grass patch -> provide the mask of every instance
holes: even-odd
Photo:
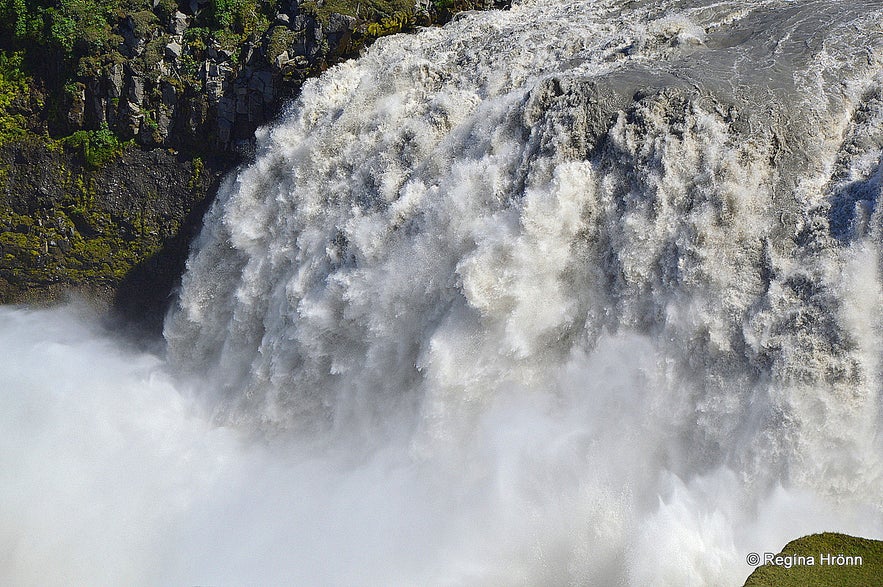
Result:
[[[26,133],[27,123],[25,116],[21,114],[22,106],[19,102],[30,95],[30,79],[22,70],[23,56],[21,52],[9,54],[0,50],[0,145],[20,137]]]
[[[401,13],[413,11],[414,5],[413,1],[403,0],[368,0],[356,2],[349,0],[327,0],[321,3],[313,1],[303,2],[302,9],[308,12],[313,12],[322,23],[327,23],[331,13],[339,13],[359,18],[366,21],[379,20],[384,17],[392,17],[397,13]]]
[[[859,538],[837,533],[823,533],[806,536],[788,543],[779,554],[784,557],[812,557],[814,564],[794,564],[788,569],[784,564],[776,565],[766,564],[759,567],[748,577],[744,587],[874,587],[883,586],[883,541]],[[852,564],[822,564],[824,555],[848,557],[853,557]],[[861,564],[855,564],[855,557],[861,557]],[[797,558],[791,558],[792,563],[796,562]]]
[[[78,149],[88,167],[96,168],[101,166],[122,154],[128,143],[120,141],[118,137],[105,126],[98,130],[88,130],[78,131],[62,140],[64,146]]]

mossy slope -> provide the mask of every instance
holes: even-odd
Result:
[[[155,257],[165,254],[176,260],[152,268],[153,273],[179,273],[187,251],[187,242],[198,227],[199,217],[214,184],[228,162],[188,158],[166,150],[144,151],[132,145],[114,144],[111,153],[84,149],[82,144],[60,144],[49,150],[45,141],[36,140],[31,144],[25,141],[0,146],[0,304],[54,298],[61,292],[85,288],[92,292],[106,292],[109,299],[138,266],[148,266]],[[151,285],[142,283],[136,294],[143,304]],[[157,295],[167,296],[169,284],[156,288]],[[101,166],[89,160],[101,154]],[[163,280],[165,275],[154,275],[154,279]]]
[[[767,564],[758,567],[748,578],[743,587],[883,587],[883,541],[857,537],[836,533],[822,533],[806,536],[790,542],[778,553],[783,556],[796,555],[814,558],[814,565],[794,565],[789,568]],[[853,557],[861,557],[861,564],[820,564],[822,555]]]

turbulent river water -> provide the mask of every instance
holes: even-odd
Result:
[[[366,55],[313,80],[275,126],[259,131],[256,161],[228,180],[206,218],[157,356],[130,349],[74,310],[0,310],[0,580],[13,585],[739,585],[750,572],[748,552],[778,551],[789,538],[830,529],[883,538],[883,247],[883,165],[883,10],[878,1],[537,1],[502,12],[469,13],[443,28],[380,40]]]

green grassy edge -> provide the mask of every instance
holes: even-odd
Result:
[[[805,536],[789,542],[778,555],[793,558],[780,560],[778,565],[765,564],[757,568],[748,578],[743,587],[883,587],[883,541],[857,537],[836,533],[827,532]],[[826,554],[836,558],[826,564],[823,558]],[[857,563],[857,557],[861,557],[861,564]],[[811,558],[814,564],[806,564]],[[802,561],[796,557],[806,557]],[[792,565],[788,569],[786,563]]]

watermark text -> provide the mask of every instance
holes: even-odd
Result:
[[[746,557],[746,563],[751,566],[768,565],[789,568],[800,566],[835,566],[839,567],[850,566],[863,566],[863,558],[859,555],[850,555],[826,553],[821,553],[817,555],[779,554],[769,552],[759,553],[751,552]]]

